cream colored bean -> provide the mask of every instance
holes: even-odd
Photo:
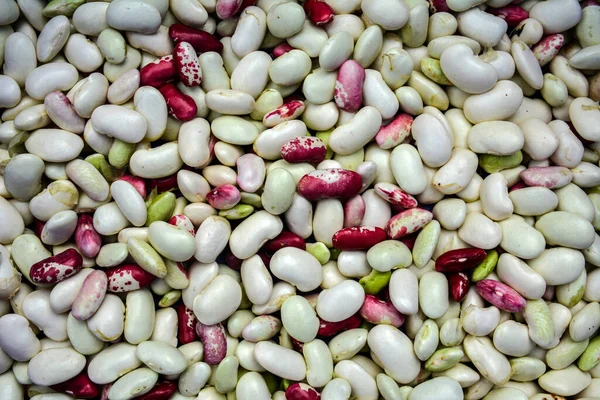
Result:
[[[440,60],[442,69],[444,73],[453,84],[463,91],[476,94],[485,92],[492,88],[496,83],[498,79],[498,75],[494,67],[474,57],[472,49],[463,44],[455,44],[442,53]],[[435,42],[435,39],[430,45]]]
[[[524,143],[524,136],[522,130],[515,123],[504,121],[489,121],[479,123],[473,126],[469,132],[468,137],[468,144],[470,149],[477,153],[485,153],[499,155],[509,155],[514,153],[522,148]],[[503,140],[499,140],[499,133],[502,132],[501,136]]]
[[[124,322],[125,306],[119,297],[111,294],[107,294],[100,307],[92,317],[87,320],[88,329],[99,339],[106,342],[115,340],[122,335],[124,328]]]
[[[213,325],[224,320],[236,311],[240,304],[242,295],[240,284],[228,275],[220,275],[214,278],[202,293],[194,299],[193,309],[200,322],[206,325]]]
[[[232,253],[238,258],[245,259],[255,254],[258,250],[266,241],[275,237],[281,232],[283,225],[279,217],[271,215],[265,211],[260,211],[247,218],[233,230],[230,240],[230,245]],[[249,233],[254,231],[254,235]]]
[[[419,285],[419,303],[424,314],[431,318],[437,318],[443,315],[447,310],[449,305],[447,296],[448,290],[448,282],[445,276],[438,272],[429,272],[422,276]]]
[[[303,380],[306,375],[306,365],[302,356],[294,351],[267,341],[263,341],[256,344],[254,351],[254,355],[259,364],[268,371],[281,378],[293,380]]]
[[[327,290],[323,290],[319,295],[316,308],[317,314],[326,321],[337,322],[344,320],[356,312],[362,305],[364,298],[364,289],[356,281],[350,280],[346,280]],[[345,302],[339,302],[343,298]]]
[[[408,337],[396,328],[388,325],[379,325],[369,330],[368,341],[369,346],[385,368],[388,374],[400,383],[407,383],[411,381],[418,375],[420,368],[420,363],[414,353],[413,347]],[[402,362],[397,358],[391,356],[391,353],[402,354]]]
[[[32,382],[37,385],[48,386],[64,382],[72,378],[84,369],[85,365],[85,357],[78,353],[74,350],[69,348],[56,348],[46,350],[35,356],[28,364],[28,375]]]
[[[350,121],[334,130],[329,139],[329,146],[337,153],[343,155],[352,154],[369,142],[379,130],[381,124],[382,116],[376,108],[368,106],[362,108]]]
[[[465,115],[469,121],[475,124],[487,121],[493,121],[505,119],[513,115],[517,110],[521,104],[523,99],[523,93],[520,87],[513,82],[508,80],[500,80],[492,89],[485,93],[478,95],[469,96],[464,103],[464,111]],[[496,105],[491,108],[491,104]]]
[[[124,335],[127,342],[135,345],[150,339],[154,328],[155,320],[155,313],[153,305],[152,296],[151,292],[147,288],[127,293],[126,304],[126,309],[124,329]]]
[[[71,35],[65,44],[64,51],[65,56],[70,64],[77,68],[80,72],[89,73],[95,71],[101,66],[104,61],[104,59],[97,45],[88,39],[84,35],[76,33]]]

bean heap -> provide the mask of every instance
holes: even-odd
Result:
[[[600,2],[590,0],[221,0],[0,0],[0,241],[0,400],[139,400],[501,400],[600,399],[600,105]]]

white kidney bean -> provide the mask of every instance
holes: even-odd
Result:
[[[498,75],[494,67],[474,56],[473,50],[466,45],[458,43],[448,47],[441,55],[440,61],[442,70],[451,82],[460,89],[468,93],[476,94],[485,92],[492,88],[496,83],[498,79]],[[430,49],[430,56],[434,56]],[[430,42],[430,46],[436,41]]]

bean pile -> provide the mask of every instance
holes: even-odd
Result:
[[[600,399],[600,58],[600,2],[589,0],[197,0],[0,0],[0,351],[0,400],[320,400],[515,400]]]

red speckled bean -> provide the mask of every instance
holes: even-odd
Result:
[[[529,17],[529,13],[524,9],[520,6],[516,4],[510,4],[503,7],[498,8],[488,7],[486,10],[487,12],[500,18],[504,19],[509,27],[515,27],[522,21]]]
[[[86,372],[84,371],[76,376],[66,381],[56,385],[52,385],[51,388],[57,392],[67,394],[76,397],[76,398],[89,399],[97,398],[100,394],[100,387],[96,384],[92,382]]]
[[[549,167],[539,167],[529,168],[521,172],[520,175],[521,179],[529,186],[540,186],[552,189],[556,189],[565,186],[572,181],[573,176],[571,171],[568,168],[556,166]]]
[[[223,49],[222,43],[214,36],[207,32],[191,28],[181,24],[174,24],[169,27],[169,35],[175,43],[182,42],[188,42],[194,47],[197,52],[210,52],[212,51],[220,53]]]
[[[196,326],[196,331],[204,347],[204,361],[210,365],[216,365],[226,356],[227,345],[224,327],[220,324],[208,326],[198,322]]]
[[[353,60],[346,60],[339,69],[334,92],[334,98],[337,105],[340,109],[349,112],[355,112],[359,110],[361,106],[363,97],[363,86],[366,74],[364,68],[357,62]]]
[[[381,127],[376,136],[375,139],[380,148],[385,149],[391,149],[402,143],[410,134],[414,118],[408,114],[400,114],[391,122],[387,125]]]
[[[172,55],[168,55],[157,59],[144,66],[140,71],[140,84],[143,86],[151,86],[158,88],[175,79],[178,75],[174,60]]]
[[[534,55],[542,67],[549,63],[559,52],[565,43],[565,39],[564,35],[560,34],[552,34],[544,38],[539,42],[532,48]]]
[[[486,279],[476,283],[476,289],[480,296],[482,297],[487,301],[501,310],[509,312],[521,312],[525,307],[526,301],[522,296],[509,286],[501,282],[490,279]]]
[[[366,210],[366,206],[363,198],[361,195],[357,195],[345,202],[344,207],[344,228],[346,228],[360,225],[363,218]]]
[[[71,311],[74,318],[80,321],[86,320],[94,314],[100,306],[106,294],[108,281],[106,273],[101,270],[95,270],[87,276],[83,283],[79,292],[73,303]]]
[[[319,393],[313,388],[307,384],[303,383],[295,383],[290,385],[285,392],[285,398],[288,400],[319,400],[321,397]]]
[[[415,208],[403,211],[393,216],[386,224],[385,229],[388,235],[392,239],[398,239],[417,231],[423,227],[432,220],[433,216],[431,212],[420,208]]]
[[[316,170],[303,176],[298,183],[298,193],[310,201],[315,201],[327,198],[341,198],[343,199],[350,198],[358,194],[362,186],[362,179],[358,173],[344,169],[334,168],[335,169]]]
[[[125,181],[131,184],[138,192],[145,200],[147,194],[146,189],[146,184],[144,180],[144,179],[131,175],[123,175],[123,176],[118,179],[120,179]]]
[[[318,26],[327,24],[333,21],[335,14],[332,8],[328,4],[321,0],[308,0],[304,2],[304,9],[307,15],[313,23]]]
[[[464,299],[468,292],[469,288],[469,279],[467,275],[462,272],[458,272],[448,276],[448,282],[451,296],[454,301],[460,302]]]
[[[135,398],[141,400],[168,400],[174,395],[177,390],[177,384],[172,381],[164,381],[156,384],[150,391],[143,395]]]
[[[196,327],[198,322],[196,317],[192,310],[188,309],[183,303],[179,303],[176,308],[178,316],[178,322],[179,326],[178,331],[178,340],[180,345],[186,344],[197,340],[198,336],[196,332]]]
[[[187,121],[192,119],[196,116],[197,110],[197,105],[191,97],[183,93],[172,83],[169,83],[159,88],[159,90],[165,99],[168,109],[169,114],[180,121]]]
[[[120,266],[108,269],[106,273],[108,280],[108,285],[107,290],[110,292],[116,292],[116,293],[133,291],[144,287],[150,284],[154,280],[155,276],[146,271],[136,264],[125,264]]]
[[[274,253],[278,250],[285,247],[295,247],[304,250],[306,249],[306,244],[303,238],[296,234],[292,232],[288,231],[282,231],[278,236],[273,239],[266,242],[262,249],[269,253]]]
[[[46,284],[52,284],[57,283],[77,273],[82,268],[83,260],[81,254],[74,249],[68,249],[54,256],[49,257],[36,263],[31,266],[30,273],[31,280],[35,283]]]
[[[175,47],[173,54],[174,61],[180,80],[185,86],[192,87],[200,85],[202,78],[202,73],[198,57],[193,46],[187,42],[179,42]]]
[[[318,336],[323,337],[331,337],[336,335],[341,332],[348,330],[357,328],[361,325],[362,321],[360,317],[356,314],[344,320],[337,322],[331,322],[320,319],[320,324],[318,332]]]
[[[281,151],[282,158],[291,163],[309,162],[310,163],[319,163],[325,159],[327,151],[327,149],[323,141],[317,137],[307,136],[302,136],[290,140],[282,146]]]
[[[234,186],[230,184],[225,184],[217,187],[210,191],[206,196],[206,201],[213,207],[219,210],[224,210],[229,209],[235,206],[241,199],[241,195],[238,189]]]
[[[187,231],[193,236],[195,236],[195,229],[193,224],[190,219],[186,216],[181,214],[177,214],[170,218],[168,222],[171,226],[172,225],[176,226]]]
[[[374,189],[377,194],[385,200],[394,205],[397,205],[403,208],[412,208],[417,207],[418,203],[416,199],[412,196],[404,191],[400,188],[390,183],[386,183],[382,182],[375,185]]]
[[[399,327],[404,323],[405,318],[403,314],[399,313],[397,309],[392,305],[394,304],[379,299],[372,295],[367,294],[359,312],[362,318],[371,323],[376,324],[386,324]]]
[[[93,226],[93,219],[90,215],[84,214],[79,215],[77,226],[74,235],[75,243],[80,252],[85,256],[91,258],[95,257],[98,253],[102,244],[101,238]]]
[[[487,254],[485,250],[474,248],[464,248],[460,249],[456,249],[448,251],[437,258],[435,267],[438,272],[459,272],[474,267],[483,261]]]
[[[355,227],[344,228],[336,232],[333,236],[332,240],[334,248],[341,250],[352,250],[367,249],[387,239],[386,232],[382,229],[378,227],[362,226],[353,226]]]
[[[263,118],[263,124],[268,128],[273,127],[283,122],[295,119],[303,113],[305,109],[305,105],[303,101],[299,100],[291,100],[282,105],[274,110],[267,113]]]

